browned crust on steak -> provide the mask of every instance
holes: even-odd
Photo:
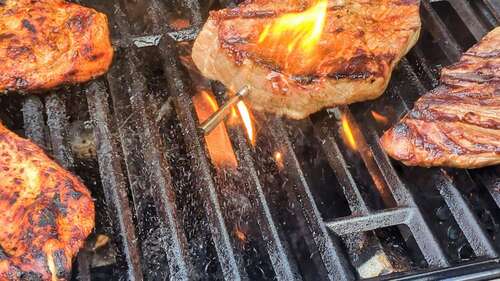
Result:
[[[64,84],[78,83],[87,81],[105,73],[111,64],[113,52],[109,36],[107,16],[94,10],[61,0],[6,0],[4,4],[0,4],[0,92],[11,91],[36,91],[49,89]]]
[[[31,142],[16,135],[0,124],[0,224],[3,228],[0,232],[0,280],[49,280],[53,281],[69,279],[73,259],[94,227],[94,206],[90,193],[79,180],[46,156],[43,151]]]
[[[373,99],[381,95],[387,86],[394,66],[417,41],[420,29],[419,1],[369,0],[330,1],[328,9],[325,29],[317,49],[319,59],[317,63],[305,66],[296,73],[286,73],[278,63],[274,62],[268,50],[259,46],[256,42],[264,26],[285,13],[304,11],[312,1],[298,1],[280,2],[265,0],[247,1],[235,8],[212,12],[202,31],[194,44],[192,56],[195,63],[202,73],[209,78],[219,80],[232,90],[237,90],[245,85],[250,85],[252,89],[249,99],[254,109],[267,111],[297,119],[303,118],[326,107]]]
[[[401,161],[407,165],[430,166],[445,166],[463,168],[477,168],[500,163],[500,28],[496,28],[477,44],[464,54],[459,62],[443,69],[441,79],[442,85],[426,94],[417,101],[413,110],[395,126],[386,132],[381,139],[382,145],[391,157]]]

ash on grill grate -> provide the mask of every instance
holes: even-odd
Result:
[[[46,97],[2,96],[0,118],[8,127],[29,137],[52,153],[55,158],[83,178],[96,199],[97,223],[95,234],[76,261],[74,280],[220,280],[261,279],[296,280],[347,280],[370,277],[377,279],[415,277],[471,279],[483,274],[497,277],[500,225],[500,195],[498,167],[469,171],[459,170],[410,168],[389,160],[378,143],[379,135],[404,115],[424,92],[436,86],[441,67],[457,60],[462,52],[499,22],[500,8],[496,1],[422,1],[422,13],[424,28],[419,42],[396,69],[387,92],[378,100],[321,112],[303,121],[289,121],[255,113],[256,143],[252,146],[240,125],[227,123],[223,151],[234,154],[235,167],[218,166],[209,150],[212,141],[201,136],[197,129],[199,111],[197,97],[204,90],[220,103],[227,99],[224,88],[218,83],[205,80],[187,62],[191,42],[175,42],[194,39],[209,9],[235,5],[237,1],[159,1],[89,1],[81,1],[109,14],[117,56],[112,69],[106,77],[83,86],[64,89]],[[93,128],[95,138],[89,137],[89,127]]]

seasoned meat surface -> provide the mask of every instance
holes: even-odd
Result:
[[[266,28],[284,16],[304,12],[317,1],[307,0],[272,1],[268,0],[248,0],[236,7],[212,12],[194,44],[192,55],[194,62],[204,75],[211,79],[219,80],[235,92],[247,84],[252,88],[249,98],[254,109],[267,111],[297,119],[303,118],[326,107],[373,99],[381,95],[387,86],[394,66],[414,44],[418,38],[420,30],[419,0],[332,0],[328,2],[325,24],[321,36],[310,57],[292,56],[282,57],[287,48],[279,45],[271,48],[265,45],[266,40],[261,40],[263,34],[274,31]]]
[[[385,133],[381,140],[383,147],[391,157],[403,161],[406,165],[431,166],[445,166],[463,168],[477,168],[500,163],[500,26],[492,31],[476,45],[466,52],[458,63],[443,69],[441,79],[442,85],[426,94],[417,101],[413,110],[396,125]]]
[[[44,154],[42,150],[31,142],[18,136],[0,124],[0,224],[3,228],[0,232],[0,280],[65,280],[69,279],[72,261],[75,256],[94,227],[94,206],[90,193],[78,179],[65,170]]]
[[[96,12],[95,10],[61,0],[0,0],[0,92],[13,91],[36,91],[49,89],[64,84],[84,82],[89,80],[106,72],[112,60],[113,52],[110,41],[106,15]]]

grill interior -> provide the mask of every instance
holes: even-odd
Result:
[[[499,276],[500,192],[499,167],[472,170],[408,168],[388,158],[378,143],[379,136],[406,113],[418,97],[437,85],[440,68],[458,60],[462,53],[500,22],[500,4],[494,0],[423,1],[421,7],[423,30],[417,46],[399,63],[386,93],[378,100],[327,110],[300,121],[290,121],[255,112],[257,138],[255,146],[250,144],[241,126],[227,126],[238,163],[237,170],[218,168],[213,165],[197,127],[198,122],[191,98],[201,90],[212,90],[221,104],[226,98],[223,86],[213,81],[204,80],[182,63],[209,10],[235,5],[233,1],[161,0],[80,1],[109,15],[116,55],[114,66],[104,78],[86,84],[56,90],[45,96],[1,96],[1,120],[11,129],[41,145],[57,160],[84,180],[96,199],[97,229],[75,261],[73,280],[241,280],[347,280],[362,278],[375,280],[424,278],[463,280]],[[342,134],[341,117],[350,123],[357,148],[351,149]]]

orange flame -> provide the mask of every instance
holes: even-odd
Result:
[[[384,125],[388,124],[389,121],[388,118],[379,113],[375,111],[371,111],[371,113],[375,120],[379,123]]]
[[[356,150],[357,150],[357,145],[349,123],[346,117],[344,115],[342,118],[342,131],[344,139],[345,142],[349,145],[351,149]]]
[[[240,116],[237,111],[236,106],[232,106],[231,108],[231,112],[228,117],[226,123],[227,126],[231,127],[237,124],[239,124],[240,120]]]
[[[240,241],[245,242],[246,240],[246,234],[241,230],[237,227],[235,229],[235,235]]]
[[[237,107],[247,132],[248,137],[253,146],[254,144],[255,146],[255,137],[253,124],[251,116],[249,111],[246,105],[243,101],[241,101],[237,103]]]
[[[296,70],[303,70],[315,63],[314,57],[317,57],[317,47],[324,29],[327,14],[328,0],[316,0],[318,2],[305,11],[300,13],[291,13],[283,15],[271,23],[266,25],[260,34],[258,40],[259,47],[266,52],[270,52],[271,59],[282,66],[284,71],[293,72]]]
[[[237,118],[238,116],[238,115],[235,108],[234,109],[234,105],[231,109],[231,118]]]
[[[274,159],[276,163],[277,166],[280,170],[284,168],[283,156],[281,152],[277,151],[274,154]]]
[[[208,151],[213,164],[217,167],[225,167],[236,168],[238,164],[236,158],[229,136],[225,126],[222,122],[209,134],[205,136]],[[206,91],[202,91],[193,97],[193,101],[198,118],[200,122],[204,121],[218,109],[218,105],[212,94]]]

